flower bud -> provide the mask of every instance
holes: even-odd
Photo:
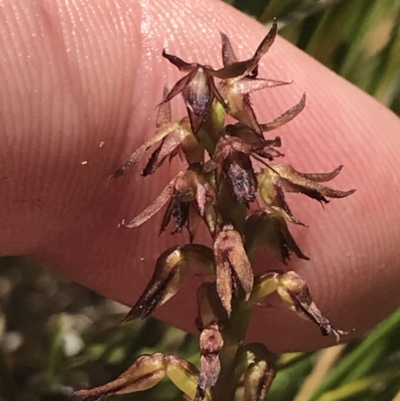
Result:
[[[221,368],[220,364],[219,353],[223,345],[223,339],[217,324],[210,325],[212,326],[207,327],[201,332],[199,341],[200,345],[200,369],[199,382],[196,394],[195,401],[199,401],[203,399],[206,390],[214,386],[218,379]]]
[[[216,283],[218,294],[225,309],[229,315],[232,310],[232,301],[236,298],[240,296],[240,291],[244,292],[244,298],[247,300],[253,287],[253,274],[250,262],[244,248],[241,236],[230,224],[226,224],[221,232],[216,236],[214,244],[214,254],[216,270]]]
[[[189,263],[185,254],[180,246],[174,246],[163,252],[157,260],[155,270],[151,279],[141,296],[123,321],[133,320],[139,317],[144,318],[151,314],[156,307],[160,306],[166,302],[178,292],[189,270]]]
[[[249,344],[246,348],[248,367],[245,372],[244,377],[244,401],[264,401],[267,396],[276,373],[275,362],[275,355],[272,353],[262,344],[255,343],[253,344]]]

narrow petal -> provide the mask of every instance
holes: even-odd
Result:
[[[269,205],[274,214],[278,217],[283,217],[287,221],[295,224],[304,226],[305,225],[294,216],[285,200],[283,191],[280,187],[275,185],[274,188],[276,192],[276,195],[274,199],[274,202]]]
[[[271,29],[259,46],[256,51],[252,58],[244,61],[235,62],[226,66],[221,69],[212,71],[213,76],[217,77],[221,79],[230,79],[234,78],[238,80],[250,74],[254,79],[257,74],[253,71],[257,69],[259,62],[261,58],[269,49],[273,43],[275,39],[277,32],[277,23],[274,19],[273,25]]]
[[[290,121],[294,119],[304,108],[305,107],[306,95],[304,94],[301,99],[300,102],[291,108],[275,119],[270,122],[265,124],[261,124],[261,127],[264,133],[278,128]]]
[[[226,34],[222,32],[220,32],[222,44],[222,55],[223,65],[226,66],[230,65],[238,61],[234,51],[230,41]]]
[[[254,79],[257,74],[253,71],[257,69],[259,62],[261,58],[269,49],[273,43],[275,39],[277,32],[277,23],[274,19],[273,25],[271,29],[259,46],[256,51],[254,55],[251,59],[232,63],[218,70],[212,70],[212,75],[221,79],[233,79],[238,80],[250,74]]]
[[[302,173],[302,176],[307,179],[316,182],[324,182],[329,181],[336,177],[339,174],[343,167],[343,165],[341,165],[332,171],[327,173]]]
[[[253,59],[259,61],[263,55],[265,55],[274,42],[277,34],[278,29],[277,20],[275,19],[274,18],[272,26],[270,30],[257,49],[253,57]]]
[[[246,77],[242,79],[234,82],[230,89],[239,94],[249,94],[249,93],[268,88],[271,88],[284,85],[288,85],[293,82],[288,82],[275,80],[271,79],[262,79],[246,78]]]
[[[214,154],[212,158],[204,164],[203,169],[206,173],[210,172],[214,170],[229,156],[232,151],[232,147],[231,145],[232,139],[227,136],[222,135],[219,140],[216,146]]]
[[[113,173],[110,178],[115,178],[121,176],[130,168],[137,163],[144,154],[148,149],[171,133],[175,131],[180,129],[180,125],[175,123],[168,125],[164,126],[159,130],[158,130],[154,136],[142,145],[126,160],[124,164]]]
[[[188,63],[179,58],[179,57],[166,53],[165,49],[163,49],[162,56],[165,58],[178,68],[180,71],[185,72],[189,72],[197,66],[197,64],[195,63]]]
[[[171,220],[174,209],[177,201],[172,196],[165,211],[163,218],[161,222],[159,234],[160,235],[165,231]]]
[[[329,202],[325,197],[334,198],[342,198],[353,194],[356,190],[342,191],[333,189],[311,180],[305,175],[294,170],[292,166],[288,165],[275,165],[274,170],[280,175],[279,184],[284,191],[291,192],[302,193],[312,198],[322,202]],[[315,174],[311,175],[315,177]]]
[[[202,176],[198,176],[196,183],[196,201],[199,211],[200,216],[204,216],[206,209],[207,203],[214,203],[215,195],[214,191],[212,187]]]
[[[311,198],[319,201],[324,203],[328,203],[330,201],[325,197],[332,198],[343,198],[352,194],[357,190],[353,189],[348,191],[342,191],[333,189],[325,186],[321,184],[310,181],[299,184],[294,183],[290,180],[284,178],[280,178],[279,183],[280,187],[286,192],[301,193]]]
[[[156,119],[156,127],[159,128],[163,125],[172,123],[171,122],[171,105],[168,101],[159,106]],[[168,86],[165,85],[163,91],[163,100],[168,95],[169,89],[168,91]]]
[[[143,177],[155,173],[156,169],[160,167],[168,156],[174,153],[180,145],[185,135],[185,131],[181,129],[176,129],[165,137],[162,142],[156,150],[151,155],[147,164],[142,173]]]
[[[187,111],[190,121],[191,128],[194,134],[197,134],[204,119],[205,115],[199,115],[195,114],[191,108],[187,108]]]
[[[233,79],[237,80],[247,75],[255,68],[256,64],[254,60],[250,59],[251,60],[239,61],[235,62],[224,67],[218,70],[211,70],[211,74],[215,77],[226,80],[229,79]]]
[[[189,74],[180,79],[173,87],[163,100],[158,106],[159,107],[165,103],[170,101],[171,100],[177,95],[183,91],[193,78],[197,71],[197,69],[194,69],[189,72]]]
[[[141,213],[133,219],[129,221],[123,220],[121,225],[127,228],[133,228],[137,227],[141,225],[157,213],[171,198],[173,194],[174,190],[174,185],[177,178],[184,174],[181,173],[171,181],[165,188],[152,204],[148,207]]]
[[[256,150],[261,149],[268,147],[281,147],[281,138],[278,136],[273,139],[266,139],[258,134],[255,130],[248,126],[243,124],[238,123],[233,125],[227,125],[224,130],[230,135],[239,138],[244,141]]]
[[[235,284],[234,279],[235,279],[232,275],[232,271],[229,263],[220,252],[215,256],[216,272],[216,281],[218,294],[222,304],[228,315],[229,316],[232,311],[232,304],[234,288]]]

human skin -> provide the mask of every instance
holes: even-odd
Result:
[[[134,303],[151,276],[157,256],[170,245],[187,241],[187,236],[158,235],[161,214],[135,230],[117,227],[123,218],[131,218],[151,203],[181,166],[176,162],[166,164],[151,177],[139,177],[141,164],[117,180],[107,178],[137,147],[154,134],[156,110],[165,83],[171,86],[183,75],[161,57],[163,47],[186,60],[221,66],[219,30],[227,33],[241,59],[250,57],[268,30],[224,3],[205,0],[188,1],[76,0],[5,0],[0,3],[0,158],[1,162],[0,229],[0,254],[5,255],[27,255],[97,292],[128,305]],[[355,335],[361,334],[383,319],[399,305],[400,259],[398,248],[400,233],[399,184],[400,120],[382,105],[282,39],[278,38],[269,53],[263,58],[259,70],[260,77],[294,81],[293,85],[261,91],[252,98],[260,122],[267,122],[298,102],[303,92],[307,93],[307,107],[296,119],[280,129],[286,161],[303,172],[327,172],[342,164],[346,167],[331,185],[342,190],[356,188],[357,192],[346,199],[334,200],[323,208],[316,202],[299,195],[290,196],[289,202],[294,214],[309,227],[290,227],[304,253],[312,257],[310,262],[292,258],[287,268],[294,269],[306,279],[317,305],[341,329],[355,329]],[[333,340],[321,337],[318,328],[292,314],[274,297],[256,310],[248,339],[265,342],[273,350],[311,350],[331,344]],[[204,278],[190,277],[183,291],[155,314],[164,320],[187,330],[194,330],[196,285]],[[265,253],[258,252],[254,266],[258,272],[283,267]],[[181,118],[185,112],[181,98],[173,101],[174,118]]]

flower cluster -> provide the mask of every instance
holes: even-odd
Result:
[[[140,160],[148,150],[154,148],[142,172],[143,177],[154,174],[167,159],[171,160],[179,154],[187,162],[187,168],[172,179],[155,201],[136,217],[122,222],[122,227],[133,228],[142,225],[165,207],[160,230],[165,231],[173,223],[172,235],[187,230],[190,239],[186,246],[173,246],[162,253],[158,259],[153,276],[142,294],[125,319],[145,318],[177,293],[191,268],[201,269],[215,279],[203,283],[197,291],[198,313],[195,322],[199,330],[200,360],[199,369],[178,356],[161,354],[143,355],[124,373],[113,382],[90,390],[81,390],[75,393],[85,398],[140,391],[153,386],[167,375],[190,400],[233,400],[236,388],[242,383],[246,401],[264,400],[275,375],[274,356],[263,344],[244,344],[244,337],[253,309],[271,293],[276,292],[290,309],[319,327],[323,335],[333,335],[338,340],[345,332],[335,328],[313,302],[306,282],[295,272],[270,271],[254,277],[251,262],[252,255],[258,246],[262,246],[279,260],[286,263],[293,252],[298,258],[309,259],[298,246],[290,233],[288,224],[302,224],[292,213],[284,195],[289,192],[301,193],[320,202],[348,196],[355,191],[338,191],[322,184],[331,180],[340,172],[342,165],[328,173],[301,173],[290,165],[275,161],[282,157],[280,137],[266,138],[265,134],[293,120],[305,108],[305,94],[297,104],[270,122],[258,123],[250,98],[251,92],[290,83],[258,77],[260,60],[273,43],[277,32],[276,21],[251,58],[239,62],[227,36],[221,32],[223,69],[215,69],[207,65],[186,62],[176,56],[163,52],[164,57],[185,74],[169,91],[166,87],[158,110],[155,135],[138,149],[132,155],[111,177],[119,177]],[[182,95],[188,114],[177,123],[172,121],[170,101],[178,95]],[[212,247],[195,242],[197,229],[203,223],[212,237]],[[225,124],[226,114],[236,120],[236,124]]]

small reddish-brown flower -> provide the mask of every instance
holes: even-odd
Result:
[[[316,324],[320,329],[323,336],[333,335],[338,342],[340,339],[340,335],[346,335],[350,332],[338,329],[331,323],[327,317],[323,315],[313,300],[306,282],[299,274],[293,271],[289,271],[285,273],[281,271],[270,271],[255,277],[254,287],[249,301],[252,306],[259,304],[267,296],[276,291],[281,298],[288,307],[299,316]]]
[[[148,316],[158,307],[165,303],[174,296],[180,289],[189,271],[189,267],[197,267],[207,274],[213,274],[215,271],[212,249],[200,244],[188,244],[182,247],[180,246],[174,246],[166,250],[158,257],[153,275],[141,296],[124,319],[124,321],[134,320],[139,317],[144,318]]]
[[[165,101],[159,106],[156,123],[157,131],[155,135],[136,150],[126,161],[121,167],[117,169],[111,177],[118,177],[124,174],[129,168],[138,163],[146,151],[148,151],[152,146],[161,141],[161,143],[158,147],[152,154],[142,174],[145,176],[153,173],[157,168],[161,166],[168,156],[172,158],[181,150],[189,164],[204,162],[204,149],[194,135],[190,127],[190,123],[188,117],[184,117],[179,123],[172,123],[171,118],[171,107],[169,101]],[[168,92],[165,86],[164,91],[164,98]]]
[[[151,314],[155,308],[162,305],[175,295],[179,290],[189,271],[190,262],[187,258],[185,253],[179,245],[168,249],[161,254],[157,260],[155,270],[152,277],[141,296],[124,319],[124,321],[134,320],[139,317],[144,318]]]
[[[342,168],[342,165],[328,173],[301,173],[297,171],[291,166],[286,164],[267,167],[257,174],[260,196],[271,210],[282,217],[286,220],[297,224],[301,224],[292,214],[284,198],[284,192],[302,193],[312,198],[324,203],[329,202],[327,198],[342,198],[351,195],[356,190],[343,191],[332,189],[321,184],[321,182],[330,181],[338,175]]]
[[[262,130],[257,120],[251,103],[249,94],[252,92],[282,85],[290,84],[290,82],[281,81],[269,79],[263,79],[257,78],[258,68],[258,64],[262,56],[266,54],[274,42],[277,32],[277,23],[274,21],[272,28],[259,46],[251,60],[254,68],[251,70],[248,69],[244,74],[222,80],[219,89],[228,106],[228,113],[241,123],[251,128],[262,136]],[[221,33],[222,47],[222,58],[224,67],[235,65],[238,61],[230,41],[228,37],[223,33]]]
[[[86,389],[77,391],[73,394],[84,399],[95,396],[97,400],[104,400],[110,396],[115,395],[126,394],[146,390],[153,387],[166,377],[167,377],[183,392],[188,399],[194,400],[197,392],[199,377],[199,372],[196,367],[186,360],[175,355],[165,355],[161,353],[156,353],[152,355],[145,354],[139,357],[132,366],[131,366],[115,380],[104,385],[87,390]],[[209,391],[205,390],[201,395],[208,401],[211,399]]]
[[[250,155],[263,163],[262,158],[269,160],[282,155],[274,147],[279,147],[281,143],[279,136],[272,140],[266,140],[262,137],[258,136],[252,129],[240,124],[227,126],[221,136],[219,141],[216,146],[214,155],[204,166],[204,171],[208,172],[219,168],[218,175],[221,171],[228,180],[237,199],[242,203],[247,204],[254,201],[257,193],[257,178],[250,159]]]
[[[177,94],[182,93],[189,117],[193,133],[197,133],[204,118],[208,112],[214,97],[225,107],[227,107],[216,86],[214,80],[215,71],[209,66],[203,65],[196,63],[188,63],[176,56],[168,54],[164,50],[162,54],[165,57],[181,71],[188,74],[178,81],[171,90],[165,97],[160,106],[174,98]]]
[[[161,104],[170,100],[178,94],[182,93],[190,120],[193,133],[197,133],[203,120],[207,114],[214,98],[220,102],[229,114],[251,127],[261,134],[261,130],[250,104],[248,93],[268,87],[282,85],[288,83],[274,80],[264,80],[256,78],[258,65],[262,56],[267,52],[274,41],[277,31],[277,25],[275,20],[273,26],[259,46],[252,58],[244,61],[237,61],[231,45],[226,35],[221,33],[223,50],[222,51],[224,67],[216,70],[209,66],[196,63],[188,63],[176,56],[168,54],[164,50],[162,55],[181,71],[188,74],[179,80],[166,96]],[[222,96],[213,79],[218,78],[222,80],[221,86]]]
[[[258,246],[262,246],[268,253],[285,263],[289,260],[292,252],[294,252],[296,256],[302,259],[309,260],[309,257],[304,254],[299,247],[290,233],[285,219],[278,213],[274,211],[256,211],[247,218],[245,227],[246,249],[252,253]]]
[[[168,206],[161,224],[161,232],[165,230],[172,218],[174,219],[176,226],[172,233],[179,233],[185,225],[187,227],[192,239],[198,226],[199,221],[198,216],[205,219],[208,225],[212,224],[205,215],[207,210],[212,208],[214,197],[214,192],[210,184],[197,172],[195,167],[184,172],[179,173],[166,187],[155,201],[140,214],[130,221],[122,221],[122,225],[127,228],[133,228],[141,225],[153,216],[169,201]]]
[[[125,394],[145,390],[154,386],[165,377],[166,363],[164,354],[156,353],[152,355],[145,354],[139,357],[132,366],[123,373],[116,379],[104,385],[88,390],[80,390],[75,392],[74,395],[81,397],[84,399],[91,397],[100,397],[103,399],[115,394]]]
[[[290,308],[300,316],[318,325],[323,336],[333,335],[338,343],[340,339],[340,335],[344,335],[349,334],[349,332],[338,329],[324,316],[312,299],[310,293],[308,286],[304,279],[292,270],[277,277],[279,285],[278,284],[277,292],[283,300]]]

